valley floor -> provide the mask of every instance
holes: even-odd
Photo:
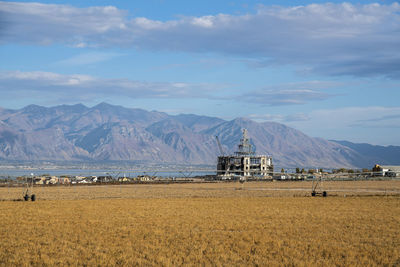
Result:
[[[181,265],[264,265],[296,265],[301,266],[342,265],[380,265],[395,266],[400,264],[400,181],[365,181],[361,182],[325,182],[324,187],[328,192],[327,198],[309,196],[311,184],[307,182],[271,182],[152,185],[81,186],[75,187],[66,186],[34,188],[38,197],[36,202],[9,201],[21,195],[22,188],[0,188],[0,219],[0,266],[55,265],[87,265],[91,266],[118,265],[152,265],[156,266]]]

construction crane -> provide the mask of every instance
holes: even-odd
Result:
[[[218,136],[215,136],[217,141],[218,146],[220,151],[221,156],[224,156],[224,152]]]

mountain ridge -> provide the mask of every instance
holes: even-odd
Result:
[[[400,153],[400,146],[395,146],[391,145],[387,146],[375,145],[364,143],[355,143],[347,141],[341,140],[331,140],[329,141],[343,145],[352,149],[360,154],[360,161],[366,162],[371,166],[378,163],[381,165],[399,165]]]
[[[374,158],[365,157],[359,149],[346,143],[310,137],[300,131],[276,122],[256,122],[246,118],[237,118],[229,121],[214,117],[187,114],[171,115],[162,112],[112,105],[104,102],[92,107],[81,104],[47,107],[31,105],[16,110],[0,108],[0,160],[49,160],[72,161],[76,160],[97,161],[137,161],[153,163],[206,164],[215,165],[219,150],[214,136],[219,136],[225,153],[234,153],[241,136],[242,129],[246,128],[258,154],[271,154],[275,165],[290,167],[352,168],[357,167],[369,167]]]

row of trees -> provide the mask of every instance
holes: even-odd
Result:
[[[336,169],[332,170],[332,173],[367,173],[371,172],[371,170],[364,168],[361,170],[357,170],[341,168],[340,169]]]

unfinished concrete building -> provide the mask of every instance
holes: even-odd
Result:
[[[220,148],[221,156],[218,157],[217,172],[218,177],[222,179],[233,179],[236,177],[252,177],[250,176],[265,178],[271,177],[273,173],[272,157],[265,155],[256,155],[249,141],[246,128],[242,132],[243,135],[238,146],[238,151],[233,154],[235,155],[229,155],[225,156],[222,149],[221,145],[217,137],[218,144]]]

